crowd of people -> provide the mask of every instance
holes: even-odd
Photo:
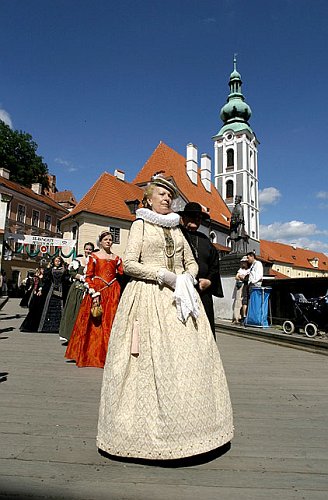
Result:
[[[55,332],[66,347],[65,358],[75,361],[77,367],[96,367],[104,369],[99,415],[97,443],[99,450],[116,456],[155,459],[177,459],[207,452],[228,443],[233,438],[233,417],[228,387],[215,337],[213,296],[223,297],[217,252],[209,238],[199,231],[200,225],[208,216],[197,202],[187,203],[183,211],[174,214],[170,206],[177,195],[174,185],[158,175],[149,183],[144,192],[143,207],[137,210],[135,221],[131,227],[124,259],[112,252],[113,239],[110,231],[101,231],[95,246],[91,241],[84,245],[84,254],[74,259],[69,266],[57,255],[46,269],[37,269],[33,276],[29,275],[21,305],[30,308],[20,331]],[[250,287],[261,283],[260,265],[251,251],[242,260],[236,279],[236,303],[240,304],[239,313],[235,307],[234,318],[238,321],[245,316]],[[124,288],[124,276],[129,278]]]
[[[63,345],[68,346],[64,357],[74,360],[79,367],[96,367],[103,368],[105,361],[110,331],[120,297],[120,284],[117,278],[124,273],[121,259],[112,253],[112,236],[107,230],[99,234],[97,252],[93,243],[87,242],[84,246],[84,255],[78,256],[69,266],[60,256],[54,256],[47,268],[37,268],[34,274],[28,276],[25,286],[26,291],[20,303],[21,307],[28,307],[29,311],[20,328],[22,332],[58,333]]]

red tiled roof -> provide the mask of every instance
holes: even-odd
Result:
[[[77,204],[77,201],[74,195],[71,190],[65,190],[63,191],[59,191],[53,194],[53,196],[54,200],[58,203],[62,203],[67,202],[74,204]]]
[[[231,248],[217,243],[213,243],[213,245],[216,249],[220,251],[224,251],[228,253],[231,251]]]
[[[184,198],[189,201],[194,201],[199,203],[209,209],[211,219],[227,227],[229,223],[226,219],[231,218],[231,213],[213,184],[211,184],[211,192],[206,191],[201,181],[199,171],[197,185],[193,184],[188,175],[186,169],[186,159],[181,155],[161,141],[151,156],[137,175],[133,182],[137,184],[146,184],[156,172],[163,171],[163,175],[167,178],[172,178]]]
[[[322,271],[328,271],[328,256],[322,253],[291,246],[281,243],[264,240],[261,239],[260,246],[261,257],[272,262],[285,263],[297,268],[303,268]],[[314,258],[318,259],[318,267],[314,267],[311,262]]]
[[[0,177],[0,186],[3,186],[16,192],[43,203],[56,209],[64,212],[68,212],[66,208],[63,207],[51,198],[43,194],[40,195],[36,193],[31,189],[22,185],[12,181],[3,177]]]
[[[143,190],[139,187],[133,184],[118,179],[114,176],[106,172],[104,172],[76,206],[72,210],[65,218],[84,211],[109,217],[133,221],[135,218],[124,201],[137,199],[141,201],[143,196]]]

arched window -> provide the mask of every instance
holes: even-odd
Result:
[[[234,150],[230,148],[230,149],[227,150],[227,167],[234,166]]]
[[[226,198],[233,198],[234,194],[234,189],[233,182],[232,180],[228,180],[226,183]]]
[[[217,243],[217,237],[215,232],[213,231],[211,231],[209,235],[210,239],[212,243]]]

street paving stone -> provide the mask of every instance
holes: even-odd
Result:
[[[328,495],[328,362],[324,355],[229,335],[217,334],[219,347],[229,383],[234,411],[235,435],[230,449],[223,455],[207,461],[161,466],[154,464],[133,463],[110,459],[98,453],[95,441],[102,374],[102,370],[93,368],[80,369],[64,359],[64,348],[55,334],[20,333],[18,328],[27,310],[20,309],[18,299],[10,299],[0,313],[0,486],[0,499],[30,499],[137,500],[238,500],[291,500],[326,500]]]

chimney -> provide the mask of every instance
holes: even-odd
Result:
[[[57,190],[56,185],[56,176],[52,174],[48,174],[47,177],[48,177],[49,187],[48,192],[47,194],[51,193],[55,194]]]
[[[200,168],[201,176],[201,181],[206,191],[211,192],[211,158],[207,153],[206,155],[205,153],[201,155],[201,170]]]
[[[125,173],[124,171],[119,169],[115,169],[114,174],[115,177],[120,180],[125,181]]]
[[[1,167],[0,170],[0,176],[6,179],[9,179],[10,177],[10,171],[7,169],[3,167]]]
[[[42,184],[40,183],[33,183],[31,186],[32,191],[39,195],[43,194],[42,193]]]
[[[193,183],[197,185],[197,172],[198,174],[197,156],[198,152],[197,151],[197,146],[191,143],[190,142],[187,146],[186,157],[187,173],[190,179]]]

